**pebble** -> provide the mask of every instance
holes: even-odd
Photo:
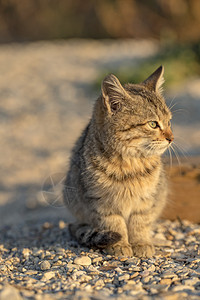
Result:
[[[91,261],[90,257],[86,256],[81,256],[74,259],[74,264],[80,265],[87,266],[91,265],[92,261]]]
[[[93,263],[97,263],[102,261],[103,259],[101,256],[99,257],[97,257],[93,259]]]
[[[162,284],[156,285],[158,284],[152,284],[148,286],[148,287],[153,294],[155,293],[167,291],[169,287],[168,285]]]
[[[40,267],[41,270],[49,270],[51,267],[51,265],[49,261],[45,260],[46,261],[41,262]]]
[[[155,265],[152,264],[150,267],[148,267],[147,271],[152,272],[154,272],[156,268]]]
[[[165,278],[160,280],[160,284],[164,284],[165,286],[165,284],[170,285],[172,283],[172,279],[168,278]]]
[[[177,285],[179,286],[174,286],[172,289],[172,291],[182,291],[185,290],[183,291],[188,290],[194,290],[194,287],[190,285]]]
[[[185,237],[184,233],[178,233],[175,235],[176,239],[177,240],[181,240],[185,238]]]
[[[21,298],[19,291],[15,288],[10,285],[6,285],[0,292],[0,299],[3,300],[22,300],[22,296]]]
[[[48,271],[44,273],[41,279],[43,281],[47,281],[55,277],[55,272],[51,271]]]
[[[161,278],[172,278],[178,276],[174,273],[169,271],[166,271],[161,274]]]
[[[128,280],[130,277],[130,275],[129,274],[125,274],[118,277],[119,282],[120,281],[124,280]]]
[[[27,248],[24,248],[22,252],[22,253],[25,259],[26,258],[27,259],[30,255],[31,254],[31,250]]]
[[[152,277],[151,276],[147,276],[147,277],[142,278],[142,282],[144,283],[148,283]]]
[[[149,274],[150,274],[148,270],[145,270],[139,274],[143,277],[149,276]]]
[[[125,262],[125,264],[138,265],[140,263],[140,259],[135,257],[131,258],[128,258]]]
[[[39,273],[35,270],[29,270],[24,273],[27,275],[34,275]]]
[[[130,277],[132,279],[138,276],[139,274],[139,272],[135,272],[131,274]]]
[[[200,280],[198,278],[194,277],[194,278],[184,280],[181,282],[185,285],[192,286],[196,284],[197,283],[199,283],[200,285]]]

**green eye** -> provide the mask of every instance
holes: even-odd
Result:
[[[158,127],[159,126],[157,122],[155,121],[152,121],[148,122],[149,126],[154,129]]]

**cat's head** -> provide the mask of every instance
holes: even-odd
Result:
[[[161,66],[143,82],[139,84],[127,84],[122,86],[119,80],[112,74],[106,76],[102,83],[102,95],[99,99],[99,113],[96,115],[98,124],[100,124],[101,139],[105,147],[107,146],[111,149],[123,155],[140,155],[144,156],[159,155],[163,153],[174,139],[171,129],[170,121],[172,116],[170,111],[166,104],[162,94],[162,85],[164,81],[163,76],[164,68]]]

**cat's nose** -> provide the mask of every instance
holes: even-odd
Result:
[[[169,141],[170,144],[174,139],[174,136],[171,130],[167,130],[169,131],[165,131],[164,134],[165,137],[167,141]]]
[[[170,144],[174,139],[174,136],[172,134],[170,137],[166,137],[166,140],[169,141]]]

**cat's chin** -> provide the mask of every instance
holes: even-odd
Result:
[[[169,145],[165,145],[165,146],[157,148],[151,152],[154,152],[151,154],[156,155],[161,155],[167,150],[168,146]]]
[[[133,158],[140,157],[147,157],[156,156],[160,156],[166,151],[168,147],[166,145],[165,147],[153,149],[149,151],[150,150],[143,150],[130,147],[130,148],[128,147],[124,149],[123,148],[122,155],[124,157],[135,157]]]

